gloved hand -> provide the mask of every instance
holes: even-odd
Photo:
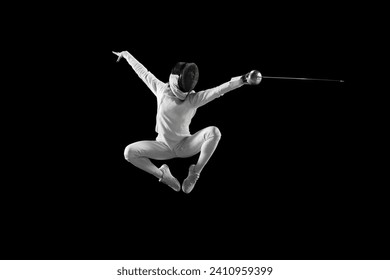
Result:
[[[119,62],[122,57],[123,57],[127,58],[125,57],[129,54],[128,51],[116,52],[113,51],[114,54],[118,56],[117,62]]]

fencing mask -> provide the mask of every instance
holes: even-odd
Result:
[[[199,75],[199,71],[197,65],[194,63],[178,62],[174,67],[172,70],[171,74],[179,76],[178,81],[178,85],[180,90],[184,92],[189,92],[194,89],[198,81]]]

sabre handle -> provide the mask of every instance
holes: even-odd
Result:
[[[240,80],[241,80],[244,85],[248,85],[249,84],[248,79],[250,72],[247,73],[241,76]]]

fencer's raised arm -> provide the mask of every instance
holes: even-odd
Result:
[[[164,86],[165,84],[158,79],[145,67],[133,56],[127,51],[124,51],[120,52],[112,52],[118,56],[118,62],[122,57],[126,59],[129,64],[141,79],[156,96],[157,96],[157,90]]]
[[[196,107],[200,107],[204,105],[218,97],[222,96],[226,93],[233,90],[238,88],[245,84],[244,76],[236,76],[238,77],[234,77],[228,82],[224,83],[219,86],[209,89],[197,92],[198,93],[192,94],[190,96],[191,100],[189,101]]]

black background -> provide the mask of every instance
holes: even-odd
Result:
[[[345,10],[322,6],[295,5],[275,8],[251,3],[225,4],[221,6],[182,7],[172,4],[130,6],[71,7],[68,14],[55,10],[37,27],[43,34],[29,33],[32,37],[23,39],[38,49],[32,57],[35,67],[29,72],[28,89],[17,104],[22,116],[12,128],[19,155],[9,162],[11,180],[6,231],[9,249],[4,256],[13,259],[342,259],[363,258],[361,252],[371,250],[371,245],[356,246],[356,238],[361,226],[356,222],[364,216],[364,208],[353,198],[361,193],[351,181],[361,177],[352,166],[357,156],[351,135],[356,129],[355,101],[350,92],[346,58],[349,53],[345,22]],[[150,175],[132,166],[123,157],[124,148],[132,142],[155,138],[156,99],[124,60],[117,63],[112,51],[128,50],[160,80],[167,81],[171,67],[178,61],[196,62],[200,70],[199,90],[216,86],[256,68],[265,76],[282,76],[343,79],[345,83],[264,79],[259,86],[246,86],[231,92],[199,109],[191,125],[192,132],[211,125],[218,126],[222,133],[222,140],[191,195],[176,193]],[[189,165],[197,160],[193,158],[168,160],[171,171],[181,181],[186,177]]]

